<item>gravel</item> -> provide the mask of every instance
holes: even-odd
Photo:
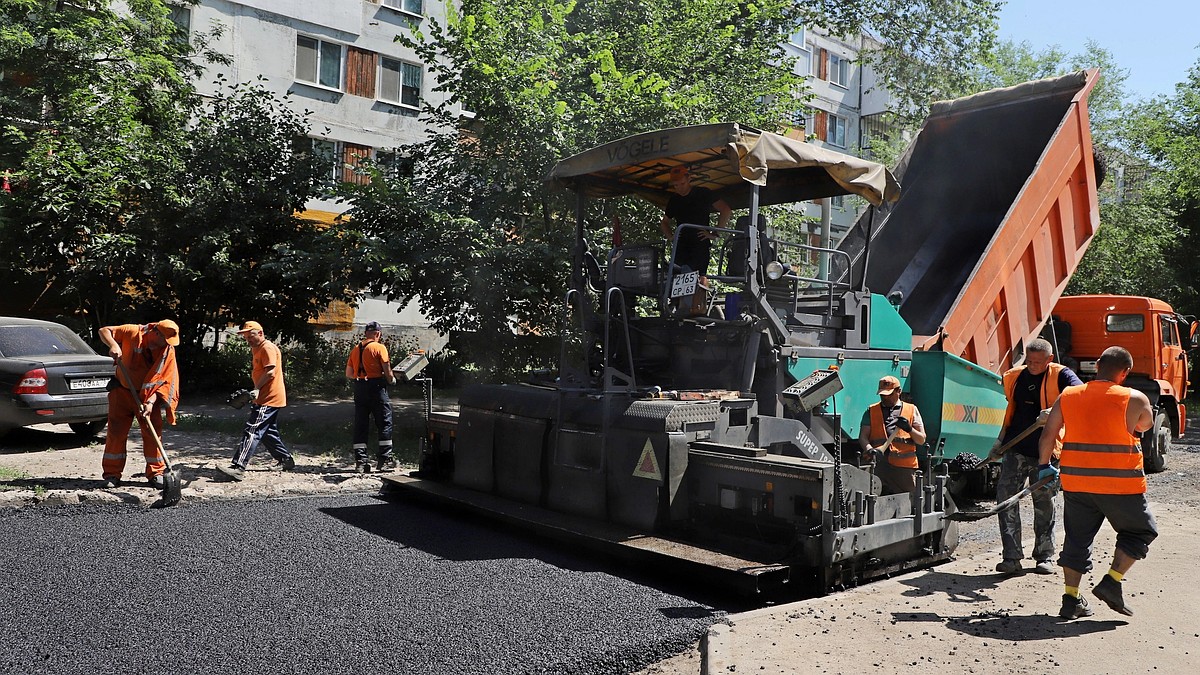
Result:
[[[707,603],[688,599],[612,573],[597,563],[529,538],[379,496],[353,495],[249,502],[217,501],[186,503],[171,509],[87,505],[0,511],[1,566],[0,603],[6,610],[0,660],[1,673],[344,673],[357,672],[470,673],[619,673],[635,671],[688,649],[724,612]]]

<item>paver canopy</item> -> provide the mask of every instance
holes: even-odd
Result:
[[[826,149],[777,134],[766,132],[732,123],[721,123],[652,131],[608,143],[563,160],[555,165],[545,179],[593,198],[606,198],[633,193],[661,206],[669,199],[669,171],[680,164],[690,165],[693,185],[710,188],[733,208],[748,208],[753,185],[759,186],[759,205],[786,203],[855,193],[875,205],[899,198],[900,185],[884,165]]]

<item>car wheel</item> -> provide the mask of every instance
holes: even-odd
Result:
[[[1165,467],[1165,453],[1171,449],[1173,431],[1169,418],[1165,412],[1159,412],[1156,416],[1153,427],[1143,435],[1143,460],[1146,473],[1157,473],[1163,471]]]
[[[107,424],[106,420],[89,422],[71,423],[68,425],[71,430],[78,435],[85,438],[91,438],[98,434]]]

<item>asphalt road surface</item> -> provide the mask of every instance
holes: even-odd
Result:
[[[135,506],[72,506],[0,511],[0,602],[5,614],[0,635],[0,673],[416,673],[630,673],[687,649],[725,613],[704,601],[690,600],[629,578],[627,568],[614,575],[599,564],[540,541],[403,502],[367,494],[258,501],[187,502],[171,509],[147,509]]]

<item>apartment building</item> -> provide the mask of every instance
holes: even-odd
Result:
[[[176,8],[175,22],[194,31],[210,31],[219,24],[223,32],[209,47],[230,57],[230,65],[211,67],[199,84],[200,93],[214,95],[219,74],[230,82],[258,82],[278,95],[289,94],[296,108],[309,110],[314,149],[336,160],[329,182],[362,180],[353,167],[365,157],[386,162],[393,148],[423,139],[427,127],[417,116],[424,102],[440,103],[427,69],[414,52],[395,41],[395,36],[411,32],[433,18],[444,23],[446,5],[440,0],[203,0],[200,5]],[[414,336],[423,348],[438,348],[443,342],[414,304],[403,307],[370,297],[357,308],[334,306],[317,322],[338,332],[351,332],[371,320]],[[350,207],[327,198],[309,201],[305,217],[329,222]]]
[[[865,49],[870,48],[872,39],[868,36],[835,37],[823,31],[800,27],[783,46],[785,52],[796,59],[795,72],[806,77],[812,98],[805,109],[797,111],[789,121],[793,127],[792,135],[840,152],[871,158],[871,144],[896,132],[888,122],[891,98],[881,85],[873,69],[860,62],[859,55]],[[859,216],[852,199],[842,197],[831,198],[828,215],[831,223],[831,243],[835,245]],[[822,216],[820,203],[806,206],[806,215],[819,220]],[[816,221],[810,230],[813,245],[819,242],[819,225]]]

